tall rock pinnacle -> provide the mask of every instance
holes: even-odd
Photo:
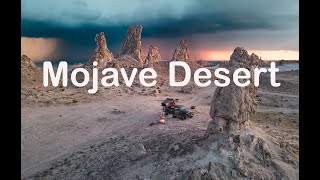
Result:
[[[124,40],[121,51],[120,52],[120,57],[123,56],[130,56],[140,62],[142,62],[141,47],[141,40],[142,26],[140,25],[136,25],[132,26],[129,26],[128,29],[125,40]]]
[[[184,61],[186,62],[190,60],[189,56],[189,52],[187,43],[187,39],[185,36],[180,42],[179,46],[176,48],[172,58],[171,61]]]
[[[112,53],[111,53],[107,47],[107,44],[106,39],[104,33],[104,32],[99,33],[101,34],[96,34],[95,39],[96,44],[96,48],[93,55],[92,56],[89,60],[88,63],[88,65],[93,65],[91,64],[95,61],[97,61],[98,65],[96,66],[101,67],[105,67],[108,61],[110,61],[114,58]]]
[[[225,130],[228,131],[235,131],[239,130],[244,127],[248,124],[250,118],[255,114],[257,106],[256,93],[256,88],[252,82],[248,86],[242,87],[238,86],[231,82],[228,86],[224,87],[219,87],[215,90],[211,104],[210,111],[210,115],[212,119],[208,128],[208,132],[211,133],[220,132]],[[243,48],[237,47],[234,51],[230,58],[229,65],[229,71],[230,69],[229,77],[232,81],[233,72],[238,68],[244,68],[248,69],[251,73],[251,77],[250,81],[253,82],[253,69],[255,65],[251,63],[251,58],[247,51]],[[248,80],[241,79],[241,84]]]
[[[148,54],[144,62],[144,67],[152,67],[154,63],[162,59],[161,58],[160,52],[158,48],[152,45],[149,48]]]

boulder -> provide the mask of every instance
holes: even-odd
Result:
[[[147,153],[143,144],[139,143],[138,144],[134,144],[130,149],[129,159],[133,161],[137,160],[144,156]]]
[[[181,87],[181,92],[184,93],[193,93],[194,91],[194,86],[192,85],[188,85]]]

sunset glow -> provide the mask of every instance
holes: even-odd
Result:
[[[33,38],[21,37],[21,55],[25,54],[29,56],[32,60],[37,61],[42,61],[45,59],[49,59],[53,60],[60,57],[60,52],[58,47],[62,45],[62,41],[56,38]],[[289,60],[299,60],[299,50],[250,50],[249,48],[248,52],[249,54],[254,53],[261,57],[264,60],[282,60],[280,59]],[[191,61],[192,60],[230,60],[230,56],[234,49],[226,50],[196,50],[189,48]],[[161,55],[164,60],[170,60],[174,51],[174,48],[170,48],[169,46],[165,46],[165,42],[156,44],[160,49]],[[146,41],[142,49],[145,56],[148,52],[148,46],[152,43]]]
[[[289,50],[248,50],[248,52],[249,54],[254,53],[261,57],[264,60],[282,60],[280,59],[289,60],[299,60],[299,51]],[[210,51],[200,51],[192,52],[194,59],[209,60],[229,60],[230,58],[231,53],[232,55],[233,50],[226,50],[214,51],[216,50]]]

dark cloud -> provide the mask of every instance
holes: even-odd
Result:
[[[88,59],[95,48],[95,44],[94,39],[95,35],[101,32],[105,32],[109,49],[116,54],[119,50],[120,45],[124,39],[127,31],[128,26],[114,26],[106,27],[98,26],[90,24],[77,27],[66,27],[48,23],[36,21],[24,20],[22,23],[22,37],[29,37],[58,38],[63,40],[64,46],[60,48],[60,51],[63,51],[64,56],[60,58],[80,60]]]
[[[222,31],[247,30],[255,30],[259,29],[272,30],[277,30],[286,29],[288,26],[280,22],[279,18],[287,21],[284,22],[290,22],[295,21],[299,18],[294,16],[282,17],[278,17],[273,21],[268,21],[263,17],[256,17],[251,19],[247,18],[242,18],[236,15],[221,15],[214,13],[209,15],[189,16],[179,20],[171,19],[163,19],[154,23],[150,23],[132,22],[131,24],[119,25],[114,25],[110,26],[106,25],[84,24],[80,26],[70,27],[66,27],[53,23],[28,20],[22,20],[22,36],[41,37],[45,37],[74,38],[82,37],[79,41],[89,35],[91,36],[100,31],[104,31],[108,34],[110,34],[111,41],[117,41],[120,36],[122,38],[125,33],[128,26],[134,24],[142,24],[144,28],[143,33],[144,37],[179,37],[185,35],[192,35],[206,33],[214,33]],[[98,15],[96,16],[85,16],[82,14],[73,13],[72,15],[79,18],[88,19],[96,19]]]
[[[22,1],[22,36],[27,37],[46,37],[61,38],[65,43],[68,57],[75,56],[71,51],[77,51],[81,50],[86,53],[91,52],[94,48],[94,35],[102,31],[106,33],[109,48],[114,52],[118,52],[120,45],[124,38],[129,25],[138,24],[143,25],[143,38],[149,38],[172,39],[177,42],[182,36],[186,36],[191,37],[206,34],[224,33],[229,34],[234,31],[257,31],[261,30],[270,31],[277,31],[285,37],[287,32],[293,29],[298,37],[298,1],[294,0],[284,0],[280,1],[274,0],[257,1],[249,0],[231,0],[217,1],[213,0],[167,1],[146,1],[142,0],[134,1],[128,1],[120,0],[111,2],[91,0],[91,1],[78,0],[70,2],[57,0],[56,4],[51,4],[53,10],[51,11],[38,0],[28,0],[31,2]],[[250,38],[256,38],[255,35]],[[270,47],[275,45],[269,44]]]
[[[98,19],[101,15],[101,13],[96,11],[91,10],[81,11],[81,9],[71,8],[73,9],[63,9],[62,13],[61,14],[62,18],[67,17],[71,17],[75,19],[81,19],[83,21],[94,21]]]

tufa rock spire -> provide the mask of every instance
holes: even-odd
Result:
[[[160,52],[158,48],[159,47],[156,47],[152,45],[149,48],[148,54],[144,62],[144,67],[152,67],[154,63],[162,59],[161,58]]]
[[[210,111],[210,115],[212,119],[208,127],[208,133],[213,133],[225,131],[236,131],[241,129],[247,125],[251,117],[255,114],[257,107],[256,91],[257,89],[252,82],[247,87],[240,87],[234,84],[235,83],[230,83],[227,87],[219,87],[215,90],[211,104]],[[250,63],[250,57],[245,49],[237,47],[231,56],[229,63],[229,71],[230,69],[229,77],[232,82],[232,78],[234,71],[238,68],[247,68],[251,73],[251,77],[250,81],[253,82],[253,71],[254,65]],[[242,83],[248,80],[241,79]]]
[[[190,60],[189,56],[189,52],[188,48],[187,39],[185,36],[180,42],[179,46],[176,48],[172,58],[171,61],[184,61],[186,62]]]
[[[98,65],[96,66],[101,67],[105,67],[107,63],[108,62],[112,60],[114,58],[112,53],[111,53],[107,47],[107,44],[104,32],[99,33],[101,34],[96,34],[95,39],[96,44],[96,48],[91,58],[89,59],[88,63],[89,67],[95,61],[97,61]]]
[[[128,29],[126,36],[126,37],[123,43],[122,48],[119,55],[121,57],[126,56],[130,56],[136,60],[140,62],[142,62],[141,47],[141,40],[142,26],[140,25],[136,25],[132,26],[129,26]]]

